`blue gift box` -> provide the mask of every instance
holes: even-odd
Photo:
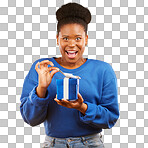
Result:
[[[79,79],[71,78],[64,77],[66,78],[62,79],[58,79],[56,80],[57,90],[57,99],[61,100],[61,99],[65,98],[64,99],[72,100],[76,100],[78,98],[77,95],[79,92]]]

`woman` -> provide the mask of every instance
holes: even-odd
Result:
[[[76,3],[68,3],[57,10],[56,15],[58,21],[57,30],[57,42],[62,56],[58,58],[54,57],[40,59],[34,62],[28,74],[25,79],[22,92],[20,110],[24,121],[32,126],[38,125],[44,122],[46,135],[45,142],[43,146],[44,148],[51,147],[59,148],[70,147],[82,148],[83,147],[94,147],[103,148],[104,145],[100,138],[101,129],[110,128],[114,126],[119,116],[118,102],[117,97],[117,80],[114,72],[110,65],[102,61],[85,58],[83,58],[83,53],[88,40],[87,29],[88,24],[91,20],[91,15],[88,9]],[[73,74],[81,77],[79,84],[80,89],[77,100],[73,101],[67,101],[65,97],[61,100],[56,99],[56,79],[65,78],[62,74],[58,72],[60,68],[64,72]]]

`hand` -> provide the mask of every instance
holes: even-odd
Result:
[[[37,72],[39,76],[39,83],[37,88],[36,89],[37,96],[41,98],[45,98],[46,97],[46,93],[47,89],[50,84],[53,77],[55,73],[59,71],[59,69],[55,67],[48,67],[48,65],[54,66],[54,65],[51,61],[47,60],[43,60],[45,61],[38,62],[35,67],[35,69]],[[38,67],[39,65],[40,67],[40,68]]]
[[[44,88],[48,89],[47,88],[51,82],[52,79],[55,73],[56,73],[60,70],[56,67],[48,67],[48,65],[54,66],[54,65],[51,61],[47,60],[43,60],[45,61],[38,62],[35,67],[35,69],[37,72],[39,76],[39,86],[40,88]],[[38,67],[39,65],[40,67],[40,68]]]
[[[57,96],[57,94],[55,99],[54,99],[59,105],[69,108],[77,109],[78,110],[82,113],[85,114],[85,113],[87,109],[87,104],[83,103],[83,99],[81,95],[80,96],[80,92],[78,95],[78,99],[76,100],[69,101],[65,99],[59,100],[58,101]]]

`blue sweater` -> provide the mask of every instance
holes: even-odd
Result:
[[[21,97],[21,103],[20,108],[21,114],[25,122],[32,126],[38,125],[44,122],[45,131],[48,136],[60,138],[73,137],[78,137],[101,132],[104,128],[110,128],[114,126],[119,116],[118,100],[117,85],[117,80],[114,72],[112,68],[109,64],[102,61],[92,59],[88,59],[84,64],[79,67],[75,69],[67,69],[63,67],[56,62],[55,57],[51,58],[43,58],[38,60],[34,62],[31,68],[24,81]],[[88,107],[85,115],[84,115],[76,109],[72,109],[61,106],[57,104],[54,100],[56,93],[56,79],[63,78],[65,77],[59,72],[54,75],[52,80],[47,90],[46,98],[39,98],[36,93],[36,88],[38,85],[38,74],[35,69],[35,66],[38,61],[40,62],[43,60],[49,60],[53,62],[54,66],[60,68],[63,72],[70,73],[74,75],[80,76],[81,78],[79,82],[80,89],[79,91]]]

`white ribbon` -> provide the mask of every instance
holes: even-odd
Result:
[[[69,99],[69,78],[65,77],[64,80],[63,94],[63,98],[65,99]]]
[[[79,79],[77,79],[77,95],[79,92]]]

